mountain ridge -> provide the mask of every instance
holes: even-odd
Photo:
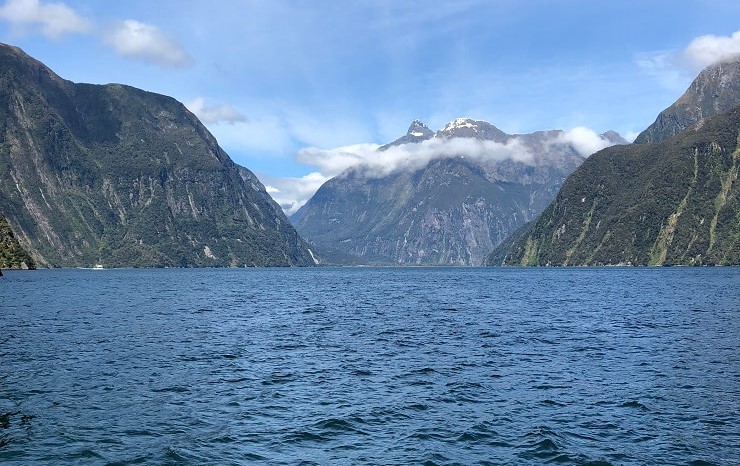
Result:
[[[488,265],[740,265],[740,186],[737,181],[740,164],[740,105],[728,113],[714,116],[662,142],[610,147],[596,153],[568,178],[553,202],[538,218],[495,249],[487,259]]]
[[[652,124],[637,136],[634,142],[638,144],[663,141],[698,123],[705,118],[730,111],[740,104],[740,56],[721,61],[704,68],[678,100],[661,112]]]
[[[382,264],[479,265],[491,249],[509,233],[541,211],[554,196],[560,184],[585,158],[563,140],[564,132],[555,130],[510,136],[486,121],[461,118],[453,121],[435,133],[418,120],[413,121],[405,135],[379,149],[401,151],[409,143],[415,151],[443,150],[445,144],[453,143],[448,155],[431,156],[418,166],[413,164],[378,174],[371,167],[355,166],[325,183],[303,207],[290,217],[300,234],[319,249],[332,249],[368,262]],[[466,145],[474,144],[479,154],[471,158],[454,153],[456,141]],[[522,160],[515,160],[516,150]]]
[[[489,265],[740,265],[740,209],[737,185],[740,129],[738,125],[740,104],[740,57],[706,67],[676,102],[660,113],[655,122],[640,134],[633,145],[610,147],[594,154],[566,180],[554,201],[537,219],[524,226],[494,249],[485,262]],[[726,114],[721,111],[734,104]]]
[[[97,85],[68,82],[18,48],[0,45],[0,108],[7,109],[0,123],[0,210],[12,226],[17,238],[40,266],[65,267],[88,266],[99,263],[113,267],[310,265],[314,263],[308,248],[254,175],[239,168],[220,147],[215,139],[191,112],[174,98],[119,84]]]

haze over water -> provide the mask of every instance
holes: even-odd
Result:
[[[0,464],[386,464],[740,464],[740,268],[600,269],[321,268],[311,269],[137,270],[8,272],[0,281]]]

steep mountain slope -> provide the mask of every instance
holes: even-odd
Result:
[[[4,216],[0,215],[0,269],[35,269],[35,263],[28,253],[21,247],[14,235],[10,226]]]
[[[22,244],[41,266],[87,266],[98,263],[108,266],[198,266],[305,265],[314,264],[309,250],[255,176],[234,164],[203,125],[184,106],[172,98],[121,85],[93,85],[69,83],[15,47],[1,45],[0,50],[0,208]]]
[[[729,112],[703,121],[693,127],[661,143],[610,147],[591,156],[564,184],[554,201],[537,220],[498,248],[487,260],[489,265],[597,265],[608,264],[663,265],[740,264],[740,184],[737,179],[740,168],[740,106]]]
[[[701,119],[727,112],[740,104],[740,56],[735,59],[712,65],[703,70],[686,91],[675,103],[660,113],[654,123],[641,133],[635,140],[637,144],[663,141],[699,122]]]
[[[479,265],[494,246],[522,224],[532,219],[551,201],[564,179],[584,160],[570,144],[561,141],[562,131],[549,131],[523,135],[508,135],[487,122],[467,119],[457,119],[435,134],[419,121],[414,121],[405,136],[383,147],[379,151],[403,150],[404,146],[418,144],[456,142],[490,149],[492,153],[469,158],[452,153],[432,157],[424,163],[381,173],[371,167],[356,167],[326,182],[305,205],[290,218],[301,235],[320,249],[330,249],[357,256],[372,263]],[[515,152],[510,156],[496,156],[498,149]],[[516,151],[528,153],[528,158],[516,158]]]

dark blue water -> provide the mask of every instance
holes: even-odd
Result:
[[[0,464],[584,464],[740,464],[740,268],[665,269],[555,269],[363,268],[359,269],[132,270],[7,272],[0,280]]]

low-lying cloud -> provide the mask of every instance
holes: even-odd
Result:
[[[327,181],[332,177],[317,172],[312,172],[302,177],[286,177],[282,178],[259,174],[259,178],[265,185],[266,190],[271,196],[280,206],[287,215],[293,214]]]
[[[686,48],[683,53],[686,58],[696,67],[703,68],[709,65],[731,58],[740,56],[740,30],[729,36],[706,35],[695,38]]]
[[[234,123],[247,121],[247,118],[236,110],[232,105],[227,103],[215,104],[206,104],[205,98],[197,98],[189,102],[184,105],[193,113],[205,124]]]
[[[270,193],[288,215],[292,214],[308,201],[323,183],[351,168],[362,167],[366,177],[381,177],[402,170],[420,169],[434,159],[457,156],[481,162],[496,162],[506,160],[511,160],[527,163],[533,163],[536,157],[547,156],[541,153],[533,154],[520,137],[513,137],[504,143],[470,138],[434,138],[421,142],[389,147],[385,150],[379,150],[381,145],[368,143],[345,146],[329,149],[321,149],[312,147],[301,149],[295,157],[296,161],[314,167],[316,170],[303,177],[281,178],[262,175],[260,177]],[[584,157],[615,143],[602,138],[594,131],[584,127],[579,127],[554,135],[550,141],[543,141],[544,146],[559,145],[569,145]]]
[[[576,127],[571,130],[561,133],[557,140],[559,143],[572,145],[579,154],[585,157],[607,147],[615,144],[603,138],[593,130],[585,127]]]
[[[376,144],[360,144],[325,150],[314,148],[301,149],[295,158],[298,162],[317,167],[323,174],[335,176],[352,167],[361,166],[365,167],[368,176],[384,176],[402,169],[415,169],[423,167],[431,160],[445,157],[460,156],[477,160],[497,161],[507,159],[528,162],[532,161],[532,154],[518,139],[513,138],[505,143],[469,138],[434,138],[422,142],[389,147],[385,150],[378,150],[380,146]]]

